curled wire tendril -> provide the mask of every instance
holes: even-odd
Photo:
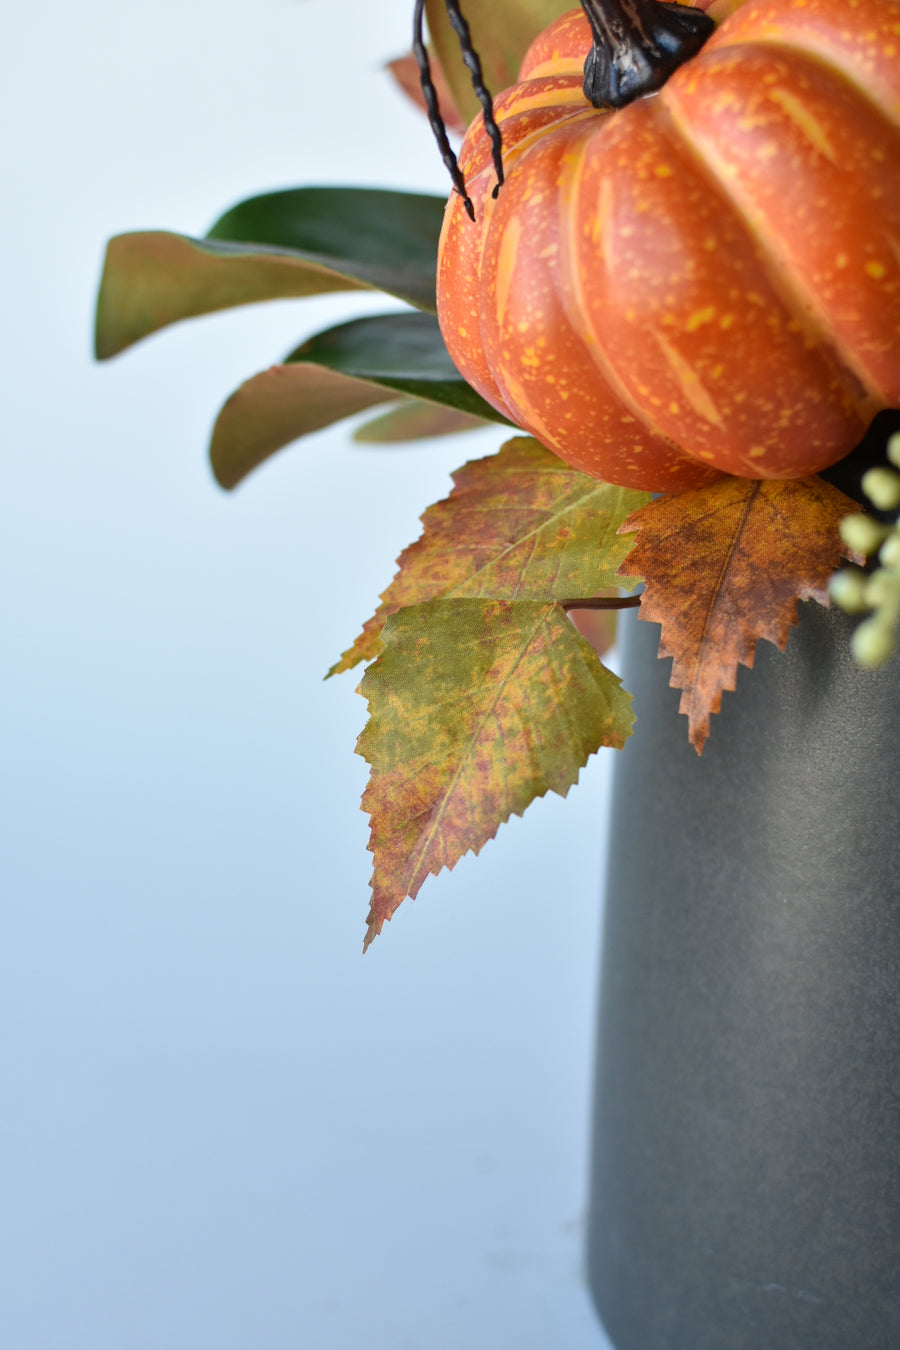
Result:
[[[462,198],[468,215],[473,222],[475,218],[474,206],[468,194],[464,177],[448,138],[445,124],[441,115],[424,37],[423,22],[425,0],[416,0],[414,11],[412,51],[419,70],[421,88],[424,96],[429,123],[441,153],[442,159],[451,177],[455,189]]]
[[[413,23],[413,40],[412,51],[418,67],[429,123],[456,191],[461,196],[470,219],[475,220],[474,206],[468,193],[464,176],[450,143],[440,109],[424,36],[423,22],[426,0],[415,0]],[[449,21],[459,41],[462,57],[471,77],[473,89],[481,105],[485,127],[491,143],[492,160],[498,179],[491,195],[496,198],[504,181],[501,133],[494,116],[492,97],[485,84],[481,62],[472,42],[469,26],[459,7],[458,0],[445,0]]]

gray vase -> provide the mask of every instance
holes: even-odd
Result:
[[[588,1263],[594,1300],[616,1350],[896,1350],[900,1345],[900,706],[897,662],[874,674],[857,670],[849,653],[850,620],[808,603],[783,655],[761,641],[753,671],[741,667],[736,694],[726,694],[702,758],[690,747],[677,693],[667,686],[671,662],[657,660],[658,626],[629,617],[624,626],[624,683],[635,695],[638,729],[617,762],[602,965]]]

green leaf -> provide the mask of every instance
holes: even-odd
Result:
[[[454,865],[468,851],[477,853],[511,814],[522,814],[531,801],[551,790],[564,797],[590,755],[603,745],[621,747],[633,728],[631,698],[577,632],[561,607],[552,603],[461,599],[433,601],[401,610],[389,618],[384,630],[384,652],[366,671],[360,687],[369,704],[369,720],[356,747],[372,768],[362,804],[371,817],[370,849],[375,857],[366,947],[406,896],[414,897],[427,876]]]
[[[377,655],[381,648],[380,634],[387,616],[400,608],[440,597],[461,596],[540,601],[590,598],[609,588],[633,589],[637,580],[616,575],[633,544],[616,533],[629,514],[650,501],[650,494],[609,485],[572,468],[532,438],[516,438],[506,443],[498,454],[468,463],[453,476],[454,488],[448,497],[424,512],[422,537],[400,555],[398,573],[381,598],[379,609],[328,675],[339,673]]]
[[[445,197],[377,189],[334,187],[307,187],[270,193],[244,200],[221,216],[208,232],[206,238],[234,243],[259,244],[306,253],[328,260],[341,269],[349,261],[353,277],[360,268],[386,274],[389,281],[421,288],[423,301],[433,303],[437,248],[446,202]],[[393,289],[379,280],[375,284],[381,289]]]
[[[508,426],[514,425],[483,399],[461,376],[448,353],[436,318],[430,314],[408,311],[367,317],[336,325],[310,338],[285,358],[285,364],[302,363],[316,364],[357,379],[369,380],[399,393],[433,402],[482,419]]]
[[[446,201],[436,196],[353,188],[302,188],[249,199],[223,215],[204,240],[162,231],[122,234],[109,241],[99,292],[96,321],[96,355],[105,360],[142,338],[173,322],[247,303],[357,289],[381,289],[420,309],[434,312],[437,245]]]
[[[222,408],[213,431],[210,455],[215,476],[223,487],[230,488],[277,450],[301,437],[370,406],[395,399],[398,394],[440,405],[470,417],[510,424],[464,381],[451,362],[434,316],[411,311],[353,320],[322,332],[300,346],[282,364],[256,376],[239,387]]]
[[[516,83],[522,59],[534,38],[551,22],[573,8],[572,0],[490,0],[489,4],[469,5],[465,10],[474,46],[479,55],[487,87],[493,96]],[[472,89],[471,77],[462,60],[458,39],[451,26],[443,0],[426,0],[426,15],[433,46],[459,111],[468,123],[480,110],[480,104]]]
[[[353,432],[353,441],[366,445],[401,444],[474,430],[485,426],[483,418],[438,405],[410,399],[365,423]]]

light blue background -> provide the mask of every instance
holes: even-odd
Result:
[[[580,1274],[602,838],[609,765],[601,755],[566,801],[545,800],[405,906],[362,960],[370,857],[359,801],[366,766],[351,752],[365,713],[350,675],[323,685],[321,676],[373,607],[424,507],[447,491],[449,469],[499,444],[497,431],[396,452],[355,448],[342,427],[288,450],[230,497],[213,485],[204,454],[211,419],[230,389],[323,324],[385,304],[373,296],[262,306],[173,328],[102,368],[89,359],[91,311],[105,237],[125,229],[164,227],[199,233],[236,198],[297,183],[348,182],[447,190],[427,127],[378,70],[408,46],[410,0],[201,0],[145,7],[52,1],[5,15],[3,259],[2,689],[0,1346],[19,1350],[603,1350]]]

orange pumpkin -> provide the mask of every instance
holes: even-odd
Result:
[[[495,99],[495,115],[503,133],[506,182],[495,199],[490,149],[480,116],[468,132],[459,158],[477,214],[473,224],[455,193],[448,206],[439,255],[438,308],[444,339],[462,375],[493,405],[573,465],[612,483],[660,491],[701,484],[721,471],[751,478],[794,478],[822,470],[850,452],[877,410],[900,405],[900,0],[746,0],[658,93],[614,113],[593,108],[582,93],[582,67],[592,39],[581,10],[571,11],[538,36],[524,60],[520,83]]]

